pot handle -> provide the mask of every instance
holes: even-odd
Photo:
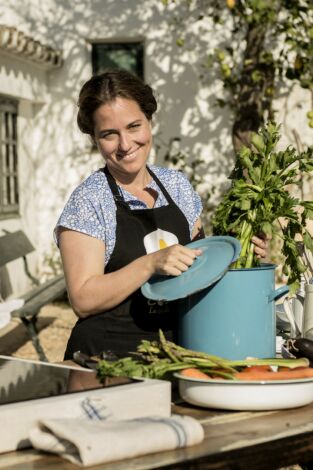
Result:
[[[289,287],[286,285],[284,285],[274,291],[269,295],[268,300],[269,302],[278,300],[280,298],[289,292]]]

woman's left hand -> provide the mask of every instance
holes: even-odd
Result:
[[[265,236],[261,238],[260,234],[259,236],[253,236],[252,239],[253,244],[254,242],[255,248],[254,246],[254,251],[257,256],[257,258],[262,259],[266,258],[268,255],[268,243],[269,239]]]

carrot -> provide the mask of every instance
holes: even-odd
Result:
[[[246,380],[259,381],[266,380],[264,381],[271,380],[289,380],[307,378],[313,378],[313,368],[309,367],[301,367],[293,369],[285,370],[280,370],[276,372],[265,371],[245,372],[238,372],[234,374],[234,378],[240,380]]]
[[[187,369],[182,369],[180,372],[180,374],[186,377],[199,379],[203,379],[206,380],[211,378],[209,376],[198,369],[196,368],[185,368]]]
[[[267,365],[257,365],[253,366],[249,366],[242,370],[241,373],[246,373],[248,374],[261,372],[268,371],[268,372],[272,371],[271,367]],[[287,367],[286,369],[288,369]]]

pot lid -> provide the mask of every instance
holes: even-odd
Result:
[[[185,245],[190,248],[198,248],[202,250],[202,255],[197,258],[189,269],[178,276],[170,276],[156,275],[150,278],[141,288],[142,294],[149,299],[170,301],[186,297],[211,285],[221,278],[225,274],[229,267],[239,256],[241,249],[240,242],[235,238],[228,236],[211,236]]]

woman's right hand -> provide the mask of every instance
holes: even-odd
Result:
[[[158,274],[167,275],[177,276],[188,270],[188,269],[193,263],[196,258],[202,254],[202,250],[198,249],[191,249],[186,247],[179,244],[177,244],[157,251],[148,255],[152,262],[152,266],[153,272]]]

